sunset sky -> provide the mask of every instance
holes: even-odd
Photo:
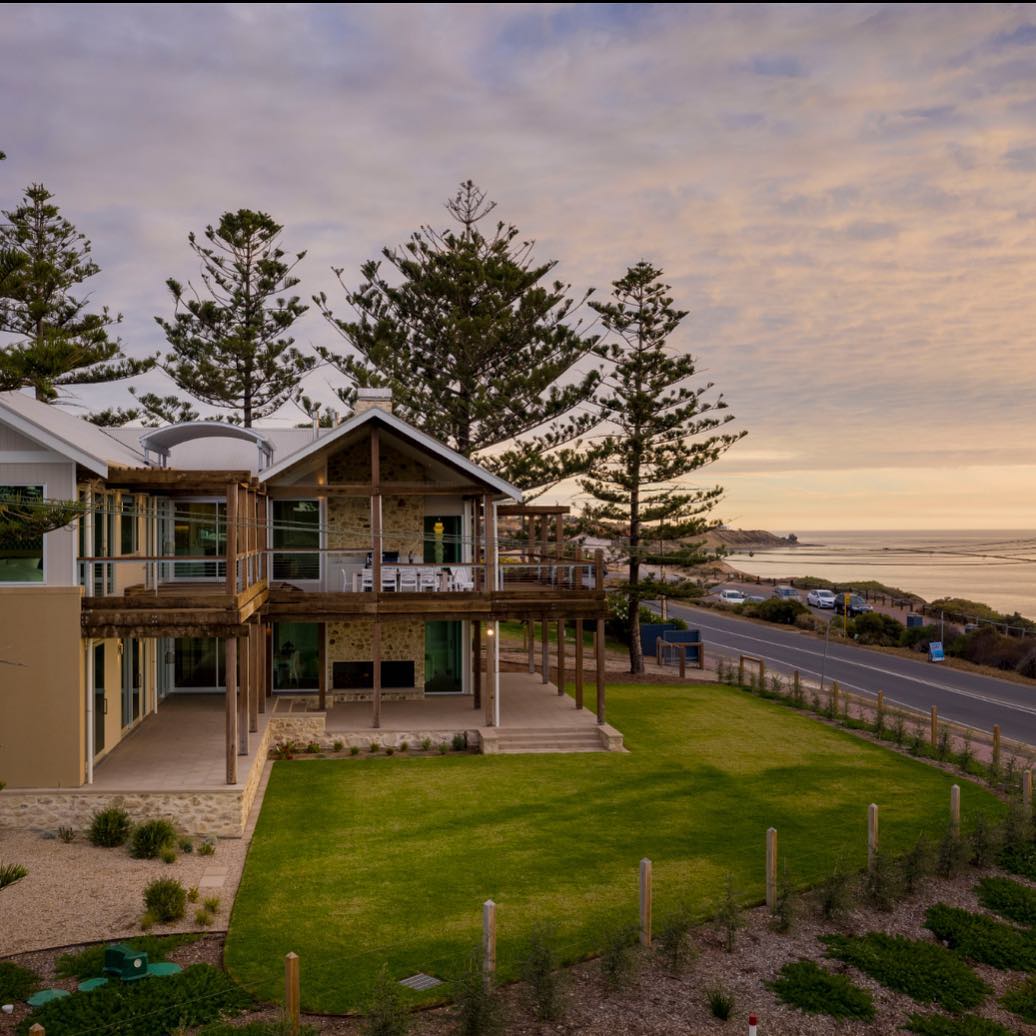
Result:
[[[300,268],[304,298],[321,289],[340,299],[330,266],[343,266],[354,284],[360,262],[427,222],[444,224],[443,201],[463,178],[474,178],[577,292],[594,285],[599,296],[640,257],[662,267],[688,317],[675,344],[693,353],[750,435],[704,477],[729,489],[720,514],[734,525],[779,530],[853,528],[1030,528],[1036,520],[1036,7],[979,5],[682,6],[670,5],[299,5],[7,5],[1,37],[0,208],[14,208],[29,181],[43,181],[92,244],[103,273],[91,283],[94,298],[125,314],[121,335],[130,354],[146,355],[165,345],[153,316],[171,311],[164,280],[197,273],[185,237],[235,207],[263,208],[285,225],[284,245],[310,253]],[[311,311],[297,327],[300,344],[333,342],[328,326]],[[128,403],[125,385],[79,392],[80,404]],[[320,371],[309,388],[330,401],[329,373]],[[171,391],[157,375],[142,384]]]

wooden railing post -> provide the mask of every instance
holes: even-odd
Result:
[[[686,679],[686,673],[687,649],[687,644],[681,644],[678,646],[679,660],[679,675],[680,679]]]
[[[226,546],[225,577],[226,593],[232,596],[236,595],[237,590],[236,573],[237,560],[238,488],[236,483],[228,483],[226,490]]]
[[[289,952],[285,957],[285,1011],[292,1036],[298,1036],[300,1025],[300,985],[299,956],[293,952]]]
[[[596,652],[596,684],[597,706],[597,722],[602,725],[606,722],[605,683],[606,672],[605,653],[605,619],[598,618],[596,624],[595,648]]]
[[[640,941],[643,946],[650,947],[652,940],[652,863],[650,859],[644,858],[640,861],[639,874],[640,900]]]

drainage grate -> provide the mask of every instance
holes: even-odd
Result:
[[[407,978],[400,980],[399,984],[416,991],[423,991],[434,988],[442,984],[442,981],[432,976],[422,973],[418,973]]]

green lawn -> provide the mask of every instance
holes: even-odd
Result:
[[[704,917],[711,912],[729,873],[746,901],[762,900],[765,829],[778,827],[781,857],[794,884],[816,882],[838,862],[857,868],[865,861],[866,806],[880,803],[882,848],[904,849],[922,828],[937,838],[948,814],[950,776],[727,686],[610,686],[608,719],[624,733],[630,754],[404,757],[276,763],[234,908],[226,948],[226,965],[239,981],[265,999],[282,998],[283,954],[293,950],[301,956],[302,1004],[313,1011],[344,1012],[361,1006],[374,977],[385,962],[394,978],[425,971],[449,980],[479,943],[482,901],[492,897],[498,904],[498,954],[501,977],[514,976],[522,940],[537,922],[553,923],[568,960],[594,951],[607,927],[637,921],[637,862],[646,855],[654,862],[655,918],[684,901]],[[999,809],[992,796],[962,781],[963,814]]]

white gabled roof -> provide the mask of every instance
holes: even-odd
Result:
[[[145,464],[142,453],[125,444],[90,422],[64,411],[57,406],[36,400],[33,396],[18,391],[0,393],[0,422],[106,479],[109,465],[142,468]]]
[[[379,407],[375,407],[353,416],[344,422],[331,432],[308,444],[261,473],[260,481],[267,482],[314,454],[327,448],[372,420],[379,421],[402,438],[410,441],[481,482],[518,502],[522,502],[522,491],[449,447],[405,422],[388,411]]]

